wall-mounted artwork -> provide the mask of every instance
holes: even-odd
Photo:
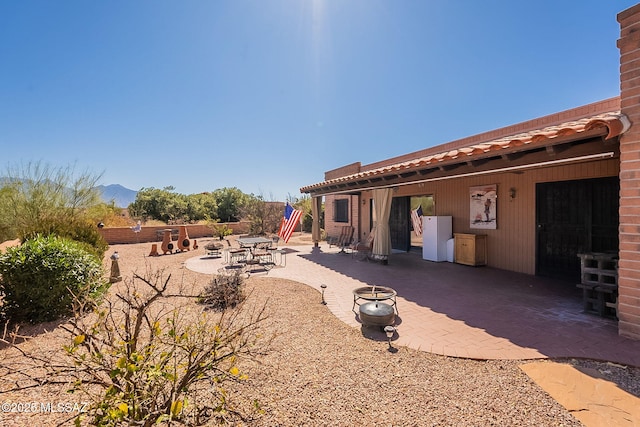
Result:
[[[496,229],[497,227],[496,209],[497,195],[497,184],[491,185],[470,187],[470,228],[481,229]]]

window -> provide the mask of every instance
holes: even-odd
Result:
[[[349,203],[348,199],[339,199],[334,201],[334,222],[341,222],[345,223],[349,222]]]

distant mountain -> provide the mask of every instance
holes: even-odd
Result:
[[[102,200],[106,203],[109,203],[113,200],[116,206],[121,208],[125,208],[135,201],[138,192],[127,188],[117,184],[106,185],[100,185],[95,188],[100,192]],[[0,187],[10,184],[14,179],[0,175]]]
[[[117,184],[106,185],[108,186],[101,185],[96,187],[101,193],[103,199],[107,204],[113,200],[117,207],[125,208],[129,206],[136,199],[137,191],[126,188],[121,185]]]

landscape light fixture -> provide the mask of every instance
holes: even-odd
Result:
[[[326,288],[327,288],[326,284],[321,284],[321,293],[322,299],[321,303],[324,305],[326,305],[326,302],[324,298],[324,293]]]
[[[389,350],[391,350],[393,348],[391,344],[391,339],[393,336],[396,330],[394,326],[389,325],[384,327],[384,331],[387,337],[388,341]]]

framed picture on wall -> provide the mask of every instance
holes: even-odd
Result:
[[[496,229],[497,227],[496,209],[497,197],[497,184],[491,185],[470,187],[470,228],[475,229]]]

